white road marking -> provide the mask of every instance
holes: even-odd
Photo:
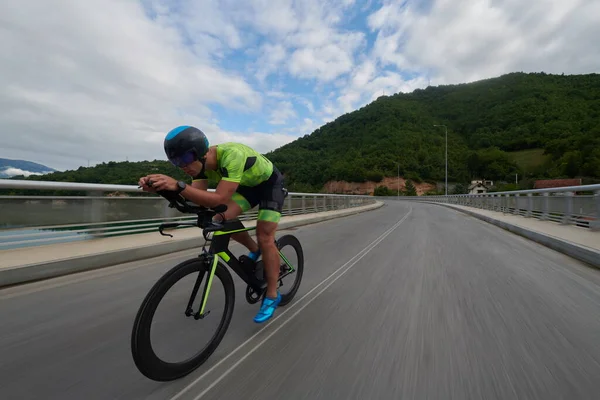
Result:
[[[194,400],[200,399],[221,381],[239,365],[245,360],[281,329],[290,321],[318,297],[375,247],[398,227],[412,213],[412,206],[406,215],[393,226],[372,242],[348,261],[302,297],[281,314],[273,319],[271,322],[236,348],[230,353],[171,398],[170,400],[176,400],[195,386],[199,382],[267,329],[287,314],[328,280],[333,279],[286,320],[280,324],[277,328],[245,354],[214,381],[203,390]]]

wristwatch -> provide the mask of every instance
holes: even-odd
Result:
[[[179,194],[187,187],[187,183],[186,183],[182,181],[178,181],[177,184],[178,188],[177,190],[177,194]]]

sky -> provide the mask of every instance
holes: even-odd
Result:
[[[426,0],[422,1],[322,0],[3,0],[0,4],[0,157],[34,161],[62,171],[109,161],[165,159],[162,144],[167,131],[179,125],[194,125],[204,131],[212,144],[233,141],[245,143],[264,153],[309,133],[345,113],[358,109],[380,96],[438,85],[470,82],[517,71],[575,74],[599,72],[600,60],[600,2],[596,0]]]

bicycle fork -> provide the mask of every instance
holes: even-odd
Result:
[[[201,305],[198,311],[194,315],[194,320],[202,319],[208,315],[211,311],[204,312],[209,292],[218,262],[218,256],[214,254],[205,258],[202,262],[206,265],[211,264],[210,272],[203,291]],[[189,317],[193,314],[193,303],[204,276],[206,270],[202,269],[199,273],[190,297],[185,313],[185,315]]]

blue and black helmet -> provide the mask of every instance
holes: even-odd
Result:
[[[201,130],[191,126],[180,126],[171,130],[166,136],[164,142],[164,150],[170,162],[179,167],[187,165],[196,160],[200,159],[208,152],[209,144],[208,140],[205,135]]]

